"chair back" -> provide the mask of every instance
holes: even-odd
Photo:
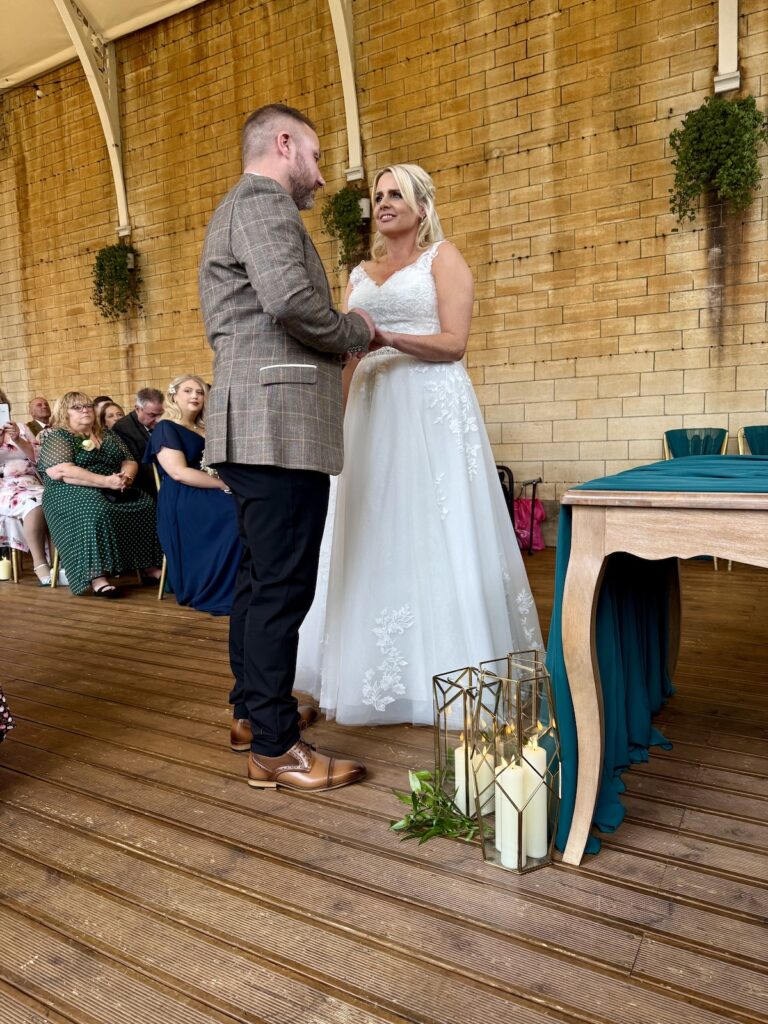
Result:
[[[739,429],[739,450],[740,454],[749,454],[761,456],[768,456],[768,426],[748,426]]]
[[[163,600],[166,587],[167,573],[167,558],[164,552],[162,564],[157,597],[158,600]],[[153,460],[152,467],[157,493],[159,495],[161,484],[161,479],[156,461]]]
[[[710,428],[703,427],[670,430],[665,432],[663,441],[665,459],[693,456],[725,454],[728,440],[728,430],[723,428]]]
[[[513,471],[508,467],[500,464],[496,464],[496,468],[510,517],[514,523],[514,494],[515,488]]]

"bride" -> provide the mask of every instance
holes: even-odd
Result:
[[[542,645],[537,615],[477,401],[462,361],[467,344],[473,303],[473,282],[468,266],[453,244],[445,240],[434,205],[434,185],[428,174],[415,164],[389,166],[376,175],[373,191],[375,233],[371,259],[352,270],[344,306],[366,309],[377,325],[382,347],[349,364],[346,374],[352,373],[344,427],[345,461],[324,537],[315,601],[301,631],[295,688],[312,692],[327,715],[344,724],[433,723],[432,675]]]

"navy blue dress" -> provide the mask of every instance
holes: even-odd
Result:
[[[236,578],[242,552],[234,498],[222,490],[193,487],[173,480],[158,462],[161,484],[157,505],[157,532],[168,566],[168,577],[178,603],[215,615],[229,615],[231,608]],[[162,419],[152,431],[144,458],[145,463],[157,462],[155,457],[162,447],[182,451],[189,467],[199,469],[204,449],[204,438],[175,422]]]

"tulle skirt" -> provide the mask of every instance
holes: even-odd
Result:
[[[336,488],[332,489],[315,601],[301,631],[295,688],[314,694],[327,715],[344,724],[433,723],[432,677],[436,674],[504,655],[510,650],[542,647],[536,610],[495,467],[494,459],[471,383],[462,363],[426,363],[386,348],[363,359],[354,375],[345,420],[345,465]]]

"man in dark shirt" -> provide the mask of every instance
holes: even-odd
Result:
[[[112,428],[126,444],[132,455],[139,464],[139,470],[134,483],[141,489],[156,499],[157,494],[152,467],[142,462],[151,432],[164,411],[164,397],[161,391],[153,388],[142,388],[137,392],[134,410],[116,422]]]
[[[37,396],[29,404],[29,413],[32,418],[27,425],[34,436],[37,436],[40,432],[48,427],[51,415],[51,409],[47,400],[43,397]]]

